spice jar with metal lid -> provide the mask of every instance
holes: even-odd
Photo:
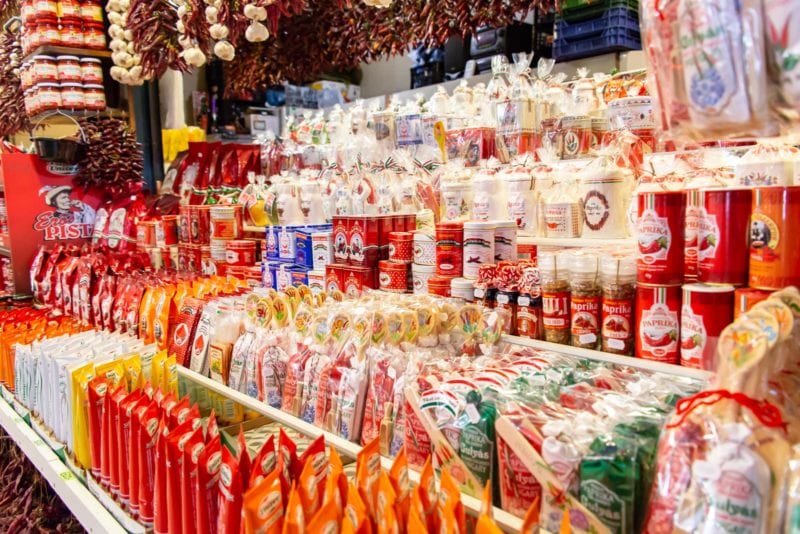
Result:
[[[568,345],[570,341],[570,293],[569,272],[565,254],[550,252],[541,252],[538,257],[538,265],[541,277],[544,337],[546,341]]]
[[[78,83],[60,83],[61,93],[61,106],[63,109],[76,110],[84,110],[86,106],[84,95],[84,90],[82,84]]]
[[[517,306],[518,292],[514,291],[508,291],[498,290],[495,299],[495,310],[503,316],[503,324],[502,328],[504,333],[511,335],[516,335],[517,317]]]
[[[32,80],[34,84],[45,83],[52,83],[58,81],[58,64],[55,57],[47,55],[38,55],[33,57],[32,72]]]
[[[78,83],[82,82],[82,72],[78,56],[63,55],[56,57],[57,65],[58,80],[63,83]]]
[[[48,45],[53,46],[58,46],[62,44],[61,39],[61,32],[59,27],[57,18],[53,17],[42,17],[37,19],[36,33],[38,34],[38,46]]]
[[[39,112],[56,110],[61,107],[61,92],[59,84],[55,83],[41,83],[36,85],[36,100],[38,105],[37,108]]]
[[[86,107],[87,110],[98,111],[102,111],[106,109],[105,91],[103,85],[89,84],[84,84],[84,95]]]
[[[634,322],[634,310],[636,294],[636,274],[637,270],[635,255],[631,254],[623,255],[604,255],[600,261],[600,277],[602,288],[601,321],[601,349],[606,352],[623,355],[633,355],[635,342]]]
[[[469,302],[474,301],[474,281],[463,278],[453,278],[451,281],[451,296],[455,298],[460,298]]]
[[[497,290],[494,284],[495,276],[497,267],[496,264],[481,264],[478,269],[478,277],[475,283],[475,288],[473,293],[475,301],[487,308],[494,308],[495,304],[495,299]]]
[[[85,84],[102,84],[103,80],[103,74],[101,60],[97,58],[80,58],[80,63],[82,78],[82,82]]]
[[[89,23],[93,22],[102,24],[103,20],[103,2],[100,0],[82,0],[80,8],[81,17],[85,23]]]
[[[61,19],[61,34],[60,36],[62,45],[71,47],[84,48],[85,40],[81,19],[74,17],[66,17]]]
[[[571,298],[570,303],[571,329],[571,342],[573,346],[590,349],[597,349],[600,341],[600,318],[601,298],[602,294],[599,275],[599,259],[595,254],[576,251],[569,256],[569,270]]]

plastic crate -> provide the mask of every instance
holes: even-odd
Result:
[[[607,53],[625,50],[641,50],[641,42],[638,31],[611,28],[604,32],[602,36],[584,39],[570,42],[560,39],[556,39],[553,56],[558,61],[564,61],[590,57]]]
[[[608,10],[614,8],[626,8],[632,12],[638,18],[639,0],[596,0],[592,1],[580,0],[565,0],[559,6],[558,13],[561,19],[566,21],[573,22],[596,18],[601,16]]]
[[[572,42],[588,38],[606,35],[610,31],[621,29],[628,30],[636,33],[638,38],[639,30],[639,20],[636,14],[625,7],[619,8],[611,8],[598,18],[579,22],[570,22],[563,20],[558,20],[556,23],[557,38],[565,41]]]

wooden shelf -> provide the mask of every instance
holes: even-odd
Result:
[[[81,57],[107,58],[111,58],[111,51],[106,49],[104,50],[98,50],[60,46],[42,45],[23,58],[23,63],[31,60],[35,55],[73,55]]]
[[[104,117],[121,118],[123,119],[128,117],[127,111],[115,108],[108,108],[102,111],[91,111],[83,110],[79,111],[71,110],[46,111],[30,117],[30,123],[35,124],[39,121],[56,117],[72,117],[76,118],[95,117]]]

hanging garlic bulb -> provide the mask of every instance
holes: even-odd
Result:
[[[108,31],[110,37],[109,48],[112,52],[112,61],[114,65],[110,70],[111,77],[120,83],[128,85],[142,85],[144,81],[142,69],[139,65],[141,57],[134,53],[133,32],[126,28],[127,20],[127,11],[130,5],[130,0],[109,0],[105,8],[110,24]]]

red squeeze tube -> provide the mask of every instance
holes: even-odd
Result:
[[[119,407],[121,403],[127,395],[126,387],[123,383],[115,389],[111,395],[109,404],[110,406],[110,412],[108,419],[110,425],[108,433],[109,443],[110,484],[112,495],[118,496],[120,487],[120,477],[121,467],[119,463],[119,454],[120,444],[119,440],[121,424],[121,419],[119,413]]]
[[[158,403],[154,400],[142,408],[137,408],[140,426],[137,446],[138,452],[139,496],[139,522],[146,526],[152,526],[154,519],[154,495],[157,435],[159,419],[158,420],[159,410]]]
[[[97,480],[101,480],[103,409],[108,387],[105,377],[96,377],[88,383],[88,428],[90,440],[91,470],[92,474]]]
[[[154,500],[154,532],[157,534],[169,534],[169,522],[168,524],[169,511],[167,505],[167,479],[169,475],[167,461],[167,443],[168,429],[166,417],[162,417],[159,422],[155,447],[155,469]]]
[[[130,502],[131,492],[130,477],[132,448],[131,443],[132,432],[131,427],[131,419],[132,410],[142,398],[142,391],[137,389],[125,397],[119,405],[118,411],[120,422],[117,426],[118,438],[118,446],[117,450],[118,456],[118,462],[120,469],[120,499],[122,503],[126,505]]]
[[[169,534],[179,534],[183,532],[181,517],[181,478],[183,458],[182,450],[185,440],[191,436],[194,430],[194,420],[188,420],[174,428],[166,438],[166,498],[168,529]],[[192,524],[188,523],[187,528]]]
[[[198,426],[194,431],[189,434],[184,441],[181,453],[182,457],[180,480],[180,493],[181,521],[183,525],[191,525],[195,524],[198,507],[197,496],[194,490],[197,480],[199,455],[205,447],[202,426]],[[192,530],[191,527],[187,527],[187,532]]]
[[[194,490],[196,495],[197,511],[197,534],[217,534],[218,500],[218,485],[222,455],[220,438],[218,434],[209,440],[198,458],[197,477]]]

